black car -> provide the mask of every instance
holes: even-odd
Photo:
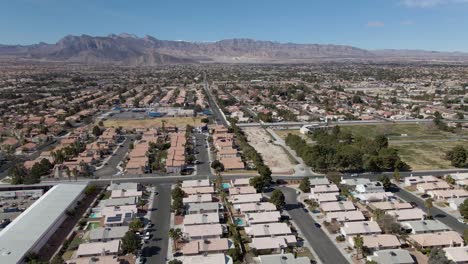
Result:
[[[321,225],[318,223],[314,223],[314,226],[318,228],[321,228]]]

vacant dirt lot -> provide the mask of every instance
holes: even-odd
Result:
[[[143,119],[130,119],[126,120],[122,119],[117,120],[113,119],[108,120],[104,121],[104,126],[109,127],[118,127],[120,126],[124,128],[144,128],[157,127],[161,127],[164,120],[166,126],[176,126],[183,129],[186,125],[197,126],[201,125],[201,117],[175,117],[173,118],[165,118]]]
[[[248,138],[249,142],[262,156],[265,163],[269,166],[273,173],[285,173],[289,174],[294,172],[294,167],[295,165],[291,162],[289,157],[281,147],[270,143],[271,139],[270,135],[262,128],[245,128],[244,131]]]

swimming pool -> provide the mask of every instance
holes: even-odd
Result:
[[[89,218],[100,218],[101,216],[101,214],[97,212],[94,212],[90,214]]]
[[[230,183],[222,183],[222,188],[225,189],[229,189],[231,187]]]
[[[234,219],[235,225],[240,226],[244,226],[245,224],[245,222],[243,218],[239,218],[237,217],[235,218]]]

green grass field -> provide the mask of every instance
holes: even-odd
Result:
[[[435,128],[430,124],[386,124],[384,125],[341,126],[342,130],[351,132],[355,135],[359,135],[370,138],[380,134],[385,134],[389,139],[390,145],[398,149],[400,155],[403,160],[410,165],[413,170],[444,169],[453,168],[449,161],[445,160],[445,152],[457,145],[468,145],[468,133],[464,132],[460,134],[456,134],[442,131]]]

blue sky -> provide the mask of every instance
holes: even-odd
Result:
[[[468,51],[468,0],[265,0],[112,0],[0,0],[0,44],[28,44],[40,42],[54,43],[64,36],[70,34],[85,34],[97,36],[126,32],[142,36],[148,34],[160,39],[199,41],[213,41],[229,38],[250,38],[283,42],[344,44],[369,49],[391,48],[400,49],[419,49],[449,51]]]

